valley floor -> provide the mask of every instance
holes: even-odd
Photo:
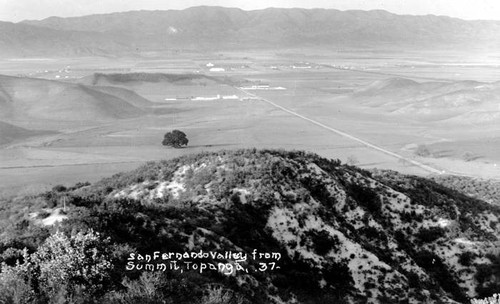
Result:
[[[457,82],[465,79],[490,82],[500,78],[500,71],[484,65],[487,55],[480,58],[482,65],[453,65],[449,62],[438,62],[427,59],[423,54],[404,52],[389,59],[385,54],[366,52],[357,54],[359,58],[353,58],[353,53],[327,53],[316,50],[312,53],[270,55],[262,51],[244,53],[199,54],[177,55],[184,58],[156,61],[147,58],[142,65],[133,60],[119,60],[99,59],[109,73],[126,70],[130,72],[197,73],[206,74],[221,81],[202,85],[198,83],[166,84],[162,87],[148,84],[126,87],[154,103],[147,115],[135,118],[114,120],[106,123],[59,121],[8,121],[14,125],[25,128],[47,128],[59,132],[16,140],[2,146],[0,150],[0,191],[11,193],[33,188],[49,188],[55,185],[97,180],[115,173],[132,169],[147,161],[173,158],[182,155],[205,151],[256,147],[307,150],[329,158],[335,158],[365,168],[389,169],[415,175],[452,174],[494,179],[500,179],[500,156],[497,152],[499,123],[482,123],[418,120],[409,115],[398,115],[358,98],[355,92],[391,77],[403,77],[421,82],[430,81]],[[0,72],[13,75],[17,72],[27,76],[55,80],[61,65],[58,61],[46,60],[38,62],[10,61]],[[77,82],[96,71],[89,59],[73,60],[61,63],[66,67],[64,81]],[[183,149],[174,149],[161,146],[162,135],[173,129],[180,129],[188,135],[190,145]],[[218,94],[235,95],[239,100],[190,100],[185,97],[214,96]],[[208,61],[227,68],[224,73],[210,72],[204,67]],[[281,87],[285,90],[239,90],[253,85]],[[430,151],[429,155],[415,155],[415,149],[422,144]],[[292,67],[298,62],[309,65],[311,69],[297,69]],[[473,155],[472,159],[464,159],[463,154]],[[457,61],[461,58],[460,54],[453,54]],[[481,67],[488,73],[479,74]]]

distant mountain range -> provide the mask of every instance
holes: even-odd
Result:
[[[500,46],[500,21],[466,21],[454,18],[433,15],[421,16],[398,15],[383,11],[342,11],[330,9],[291,9],[271,8],[263,10],[248,11],[232,8],[210,7],[195,7],[183,10],[153,11],[136,11],[68,18],[52,17],[39,21],[33,20],[16,23],[0,22],[0,54],[12,56],[61,56],[96,55],[109,56],[176,49],[268,48],[316,46],[340,47],[407,46],[424,48],[433,47],[493,47]]]

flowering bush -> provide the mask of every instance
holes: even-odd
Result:
[[[37,252],[30,254],[24,249],[22,262],[18,261],[15,266],[9,266],[3,262],[0,272],[0,303],[31,303],[46,302],[42,299],[49,299],[48,304],[57,299],[73,299],[80,296],[87,298],[99,297],[102,288],[107,282],[111,265],[106,252],[108,240],[102,240],[98,234],[91,230],[85,233],[80,232],[69,237],[59,231],[51,236],[39,247]]]
[[[471,300],[471,304],[500,304],[500,294],[495,294],[490,297],[483,299],[473,299]]]

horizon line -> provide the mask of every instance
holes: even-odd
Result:
[[[405,14],[395,13],[385,9],[372,9],[368,10],[358,9],[350,9],[344,10],[333,8],[323,8],[319,7],[315,8],[291,7],[280,7],[272,6],[264,8],[254,9],[246,9],[235,7],[216,5],[195,5],[197,6],[192,6],[181,9],[142,9],[107,12],[99,12],[95,13],[71,16],[60,16],[54,15],[38,19],[25,19],[18,21],[10,21],[0,20],[0,22],[14,23],[15,24],[32,21],[41,21],[53,18],[67,19],[74,18],[80,18],[92,16],[98,16],[127,13],[140,12],[158,12],[179,11],[183,11],[196,8],[216,8],[231,9],[249,12],[263,11],[271,9],[288,10],[304,10],[308,11],[317,10],[326,10],[344,12],[383,12],[398,16],[425,17],[429,17],[427,16],[455,19],[474,22],[475,21],[483,21],[500,22],[500,20],[494,19],[467,19],[445,15],[439,15],[430,13],[428,14],[417,14],[403,13]]]

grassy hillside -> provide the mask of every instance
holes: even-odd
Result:
[[[484,83],[472,81],[438,82],[418,82],[402,78],[390,78],[374,82],[369,86],[354,93],[353,97],[362,104],[401,117],[424,121],[444,121],[448,120],[458,123],[496,124],[500,114],[497,104],[497,97],[500,92],[500,82]]]
[[[118,174],[94,184],[80,184],[68,189],[61,186],[40,195],[3,201],[0,241],[0,257],[4,262],[0,276],[1,300],[21,298],[27,303],[47,303],[51,297],[82,299],[88,302],[133,303],[395,303],[403,301],[414,303],[467,303],[471,297],[489,296],[500,288],[500,258],[498,254],[500,208],[470,197],[425,179],[383,171],[375,174],[304,152],[240,150],[186,156],[168,161],[148,163],[135,171]],[[161,253],[237,253],[241,256],[175,256],[149,261],[138,256],[153,258],[155,250]],[[167,267],[160,271],[147,271],[135,267],[159,267],[177,260],[178,269]],[[203,264],[223,265],[227,268],[199,270]],[[59,265],[65,265],[56,275],[50,270]]]
[[[48,134],[53,133],[49,131],[37,130],[30,130],[0,121],[0,145],[6,144],[16,140],[24,139],[35,136]]]
[[[20,120],[41,119],[69,121],[102,121],[125,118],[136,117],[144,114],[143,110],[133,105],[145,105],[147,101],[132,93],[126,94],[114,91],[96,90],[85,85],[38,79],[6,76],[0,76],[0,111],[0,115],[6,119]]]

